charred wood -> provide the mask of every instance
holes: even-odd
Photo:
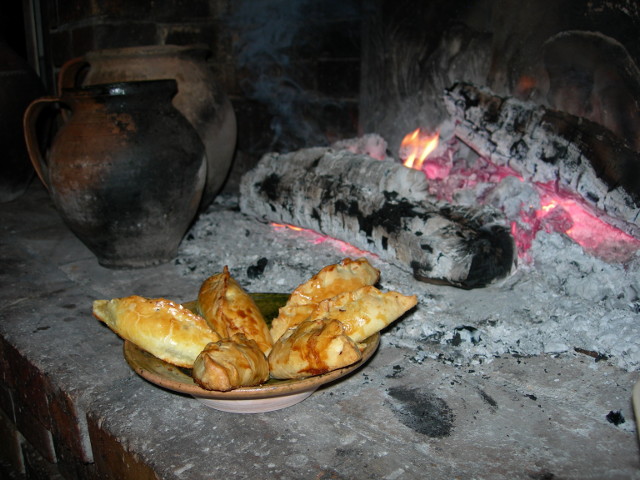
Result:
[[[640,154],[631,149],[618,137],[600,125],[585,119],[512,98],[502,98],[485,89],[470,84],[460,83],[453,86],[445,92],[445,103],[455,125],[455,136],[481,155],[488,157],[496,164],[510,167],[528,181],[539,183],[554,182],[559,190],[579,194],[602,219],[639,239],[640,236]]]
[[[365,155],[325,148],[312,148],[286,154],[271,153],[264,156],[255,168],[243,176],[240,187],[240,207],[243,212],[262,220],[299,226],[345,241],[358,248],[369,251],[413,273],[415,278],[424,281],[449,284],[465,288],[482,287],[508,275],[515,267],[516,253],[513,239],[501,213],[489,207],[478,209],[441,203],[428,195],[425,174],[391,161],[379,161]]]

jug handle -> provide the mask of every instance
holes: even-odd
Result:
[[[58,75],[58,94],[61,95],[64,88],[75,88],[79,86],[81,82],[78,81],[79,74],[83,69],[87,68],[89,64],[84,57],[77,57],[69,60],[62,65]]]
[[[41,113],[47,107],[54,103],[60,102],[60,97],[47,96],[35,100],[27,107],[23,116],[23,130],[28,154],[36,173],[45,187],[49,190],[49,170],[39,145],[36,126]]]

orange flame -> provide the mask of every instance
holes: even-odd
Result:
[[[549,212],[554,209],[558,206],[558,201],[554,200],[550,200],[547,204],[541,206],[541,210],[545,212]]]
[[[301,227],[296,226],[287,224],[281,224],[273,222],[270,224],[275,228],[287,228],[296,231],[301,231],[306,230]]]
[[[431,135],[421,131],[418,127],[416,130],[405,136],[400,145],[401,150],[408,154],[403,163],[407,167],[419,170],[421,170],[424,162],[430,153],[434,151],[438,145],[439,135],[439,131]]]

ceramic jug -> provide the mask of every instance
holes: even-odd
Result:
[[[70,229],[97,257],[100,264],[110,268],[140,268],[167,262],[175,257],[181,240],[197,212],[206,180],[206,160],[203,144],[194,128],[171,103],[178,88],[174,79],[106,84],[65,90],[58,97],[43,97],[32,102],[25,112],[23,125],[28,152],[37,174],[48,190],[55,206]],[[41,118],[52,111],[56,116],[61,110],[70,111],[52,141],[45,159],[37,140],[37,127]]]
[[[174,105],[191,122],[204,143],[208,161],[207,180],[200,207],[202,211],[209,205],[221,188],[230,170],[236,143],[237,128],[235,114],[229,100],[218,84],[206,60],[210,52],[206,46],[200,45],[179,46],[175,45],[152,45],[91,51],[81,57],[70,60],[63,65],[58,76],[59,89],[115,82],[163,79],[175,79],[178,85],[178,93],[173,100]]]

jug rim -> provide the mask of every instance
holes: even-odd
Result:
[[[63,95],[66,93],[75,95],[115,97],[142,94],[161,91],[169,93],[176,93],[178,88],[176,79],[154,79],[152,80],[122,81],[83,86],[62,89]]]

